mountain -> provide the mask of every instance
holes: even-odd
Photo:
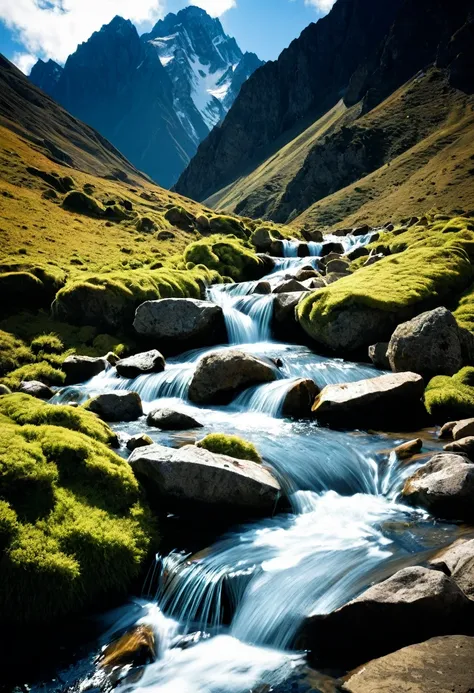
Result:
[[[457,207],[472,204],[471,157],[473,62],[473,0],[455,0],[448,6],[444,0],[396,0],[388,4],[372,0],[338,0],[328,15],[306,29],[275,62],[268,63],[247,81],[223,123],[211,132],[176,185],[176,190],[217,207],[249,216],[285,221],[301,217],[301,221],[333,226],[347,219],[372,221],[397,213],[405,213],[422,202],[455,208],[455,191],[463,191]],[[445,166],[450,173],[433,180],[434,168],[440,173]],[[413,195],[413,181],[423,189]],[[397,193],[389,196],[386,182]],[[447,149],[456,148],[449,156]]]
[[[118,17],[94,34],[69,57],[63,69],[52,61],[38,61],[29,78],[77,117],[93,126],[122,151],[127,158],[156,181],[168,188],[173,184],[196,151],[198,144],[226,114],[246,78],[262,64],[254,54],[242,54],[234,39],[224,33],[221,23],[198,8],[190,6],[176,14],[171,14],[158,22],[150,33],[140,36],[131,22]]]

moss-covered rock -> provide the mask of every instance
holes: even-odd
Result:
[[[34,355],[31,349],[21,340],[17,338],[11,333],[0,330],[0,376],[25,364],[34,361]]]
[[[53,334],[47,334],[41,335],[32,340],[30,347],[31,349],[36,355],[40,353],[57,354],[64,352],[65,348],[63,343],[57,334],[51,333]]]
[[[90,276],[83,279],[71,281],[58,293],[52,307],[53,313],[57,319],[77,325],[95,325],[114,330],[123,329],[132,324],[136,308],[145,301],[172,297],[187,297],[200,298],[206,285],[219,279],[215,272],[208,271],[204,266],[190,272],[165,269],[153,270],[131,270]]]
[[[33,311],[43,307],[49,308],[55,294],[65,282],[65,273],[58,268],[50,265],[46,266],[17,262],[0,262],[0,295],[9,298],[0,302],[0,318],[15,314],[24,310]]]
[[[274,242],[283,238],[282,234],[276,230],[268,227],[258,227],[252,234],[250,239],[253,246],[256,248],[257,252],[268,252]]]
[[[1,420],[0,427],[0,585],[0,619],[3,624],[44,624],[79,612],[125,593],[139,573],[149,548],[154,529],[149,513],[141,501],[137,482],[128,464],[104,445],[81,433],[56,426],[21,426]]]
[[[243,240],[247,240],[250,234],[243,223],[239,220],[233,217],[225,215],[220,215],[209,218],[209,225],[210,231],[214,234],[233,235]]]
[[[375,264],[361,269],[331,285],[312,294],[302,301],[297,308],[297,316],[304,330],[318,343],[335,351],[353,351],[380,341],[387,341],[396,325],[423,311],[450,301],[471,283],[473,270],[466,252],[459,245],[449,244],[441,247],[411,248],[402,253],[387,257]]]
[[[214,235],[191,244],[186,249],[184,255],[185,262],[197,265],[203,265],[209,269],[217,271],[220,275],[230,277],[237,282],[261,276],[265,270],[263,264],[254,251],[249,248],[240,240],[236,238]]]
[[[81,191],[73,190],[66,195],[62,204],[63,208],[74,213],[95,217],[103,217],[105,209],[99,204],[99,202],[92,197]]]
[[[62,385],[65,381],[65,373],[59,368],[52,365],[48,361],[45,360],[34,363],[26,364],[10,372],[2,378],[2,383],[13,390],[17,390],[23,381],[38,381],[48,385]]]
[[[260,463],[262,459],[255,446],[251,443],[237,436],[217,433],[210,434],[195,444],[199,447],[203,448],[217,454],[227,455],[234,458],[248,460]]]
[[[427,411],[432,415],[436,422],[441,423],[448,421],[474,417],[474,367],[465,367],[452,377],[444,376],[438,376],[433,378],[429,383],[425,391],[425,395],[424,400]]]
[[[0,414],[6,417],[16,424],[21,425],[32,425],[36,426],[47,425],[58,426],[82,433],[102,443],[115,446],[118,438],[109,426],[92,413],[82,408],[63,405],[54,405],[48,404],[26,394],[16,393],[3,397],[0,401]]]

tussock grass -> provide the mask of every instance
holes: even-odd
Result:
[[[236,281],[240,281],[251,278],[258,272],[261,262],[254,252],[246,243],[234,236],[225,236],[217,234],[193,243],[186,248],[184,255],[184,260],[188,266],[204,265],[207,269],[216,271],[222,276],[230,277]]]
[[[446,376],[436,376],[429,383],[425,391],[425,405],[427,410],[439,424],[452,420],[474,417],[474,367],[465,367],[452,377]]]

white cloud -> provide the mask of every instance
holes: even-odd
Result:
[[[305,4],[315,7],[319,11],[324,13],[328,13],[332,8],[336,1],[337,0],[305,0]]]
[[[210,15],[213,17],[218,17],[222,15],[229,10],[237,6],[236,0],[193,0],[188,3],[202,8]]]
[[[163,16],[164,0],[0,0],[0,18],[13,31],[15,38],[25,46],[25,55],[37,54],[46,59],[51,58],[59,62],[64,62],[80,43],[87,40],[93,32],[112,20],[114,16],[119,15],[138,24],[153,22]],[[222,0],[221,4],[217,0],[209,5],[229,4],[232,0]],[[22,65],[26,64],[25,57]]]
[[[30,71],[33,66],[37,61],[37,56],[27,53],[22,53],[18,52],[13,55],[12,61],[24,74],[29,75]]]

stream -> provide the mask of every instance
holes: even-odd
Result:
[[[119,684],[118,693],[252,693],[281,689],[305,668],[305,654],[291,649],[304,617],[312,613],[328,613],[354,597],[373,582],[387,577],[401,567],[425,561],[430,552],[454,539],[458,528],[436,522],[423,512],[404,505],[399,497],[405,478],[414,472],[413,464],[399,462],[391,450],[414,435],[334,431],[312,422],[280,418],[284,395],[295,378],[312,378],[318,386],[380,376],[381,372],[369,365],[320,356],[303,346],[271,341],[271,321],[274,295],[253,294],[257,282],[210,287],[207,297],[224,309],[230,345],[197,350],[167,360],[165,372],[127,380],[118,376],[113,367],[82,386],[65,388],[53,400],[58,403],[81,402],[92,395],[119,389],[136,390],[142,398],[145,414],[159,406],[175,408],[198,419],[205,426],[197,432],[164,432],[147,426],[145,420],[113,426],[124,442],[128,436],[145,432],[157,443],[176,447],[212,432],[237,434],[253,442],[279,480],[290,501],[291,511],[247,525],[235,527],[191,557],[188,544],[178,545],[168,554],[156,556],[140,596],[105,618],[102,637],[95,652],[136,623],[151,624],[157,636],[158,660],[146,667],[139,681]],[[244,391],[229,406],[197,407],[187,400],[187,388],[197,362],[207,352],[234,347],[279,362],[277,381]],[[31,687],[32,691],[97,691],[103,676],[89,656],[61,670],[53,681]],[[310,244],[311,257],[298,258],[296,243],[285,242],[285,258],[275,258],[275,270],[265,278],[273,287],[300,267],[316,264],[322,245]],[[440,448],[433,431],[423,431],[424,453]],[[370,241],[370,237],[329,239],[344,243],[347,250]],[[192,641],[192,647],[175,646],[187,635]]]

